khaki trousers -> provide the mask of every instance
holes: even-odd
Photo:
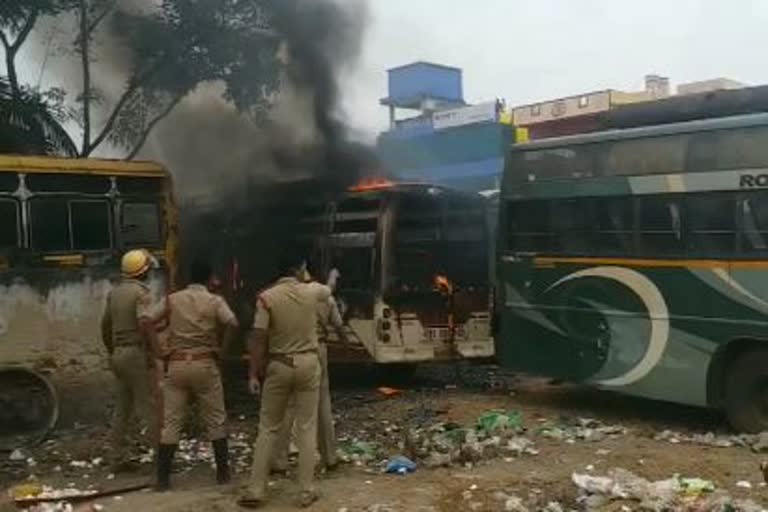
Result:
[[[266,488],[271,462],[285,417],[286,410],[290,401],[294,400],[295,406],[297,442],[299,451],[298,479],[301,492],[314,492],[314,480],[315,455],[317,447],[317,420],[321,367],[318,354],[314,353],[292,355],[293,366],[280,361],[270,361],[267,366],[266,377],[262,391],[259,430],[255,445],[249,495],[256,500],[266,498]]]
[[[321,465],[329,466],[337,465],[337,457],[336,440],[329,381],[327,347],[325,343],[320,343],[319,350],[319,356],[321,367],[321,379],[320,383],[317,434],[317,444],[320,454]],[[291,442],[296,443],[297,434],[295,426],[295,404],[291,401],[288,406],[275,451],[273,469],[283,470],[287,469],[289,447]]]
[[[190,400],[195,400],[210,441],[226,438],[226,413],[223,388],[220,372],[213,358],[204,360],[170,361],[163,383],[164,417],[161,440],[162,444],[178,444]]]
[[[114,459],[122,461],[130,457],[130,437],[138,436],[144,427],[148,428],[147,442],[152,445],[156,444],[159,438],[160,418],[158,401],[157,376],[154,368],[149,365],[147,355],[142,348],[136,346],[116,347],[110,359],[110,365],[116,379],[117,389],[116,406],[114,412],[112,438]]]

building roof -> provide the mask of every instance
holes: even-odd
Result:
[[[411,63],[391,68],[386,71],[389,73],[413,67],[417,67],[422,66],[431,67],[448,71],[457,72],[461,73],[462,69],[461,68],[444,65],[426,61],[416,61]]]

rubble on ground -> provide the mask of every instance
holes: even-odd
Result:
[[[641,510],[653,512],[668,511],[704,511],[761,512],[764,508],[750,500],[740,500],[732,498],[728,493],[716,489],[714,483],[698,478],[683,478],[675,475],[669,479],[651,482],[625,469],[618,468],[610,471],[606,476],[597,476],[576,473],[572,474],[572,482],[582,491],[579,500],[586,511],[603,509],[614,503],[622,503],[631,508],[637,507]]]
[[[691,444],[721,448],[738,447],[747,447],[756,453],[768,452],[768,432],[764,432],[759,434],[746,434],[732,435],[716,434],[712,432],[703,433],[686,434],[669,430],[665,430],[654,437],[654,440],[668,442],[672,444]]]
[[[587,418],[578,418],[575,420],[564,420],[554,423],[545,420],[537,430],[538,435],[552,439],[560,440],[570,444],[580,441],[589,442],[600,442],[610,438],[618,437],[626,434],[626,430],[623,426],[617,425],[607,425],[595,419]]]

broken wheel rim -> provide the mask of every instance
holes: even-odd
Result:
[[[55,425],[58,419],[59,411],[59,400],[53,384],[44,376],[32,370],[18,367],[11,368],[0,368],[0,451],[9,451],[22,447],[38,444]]]

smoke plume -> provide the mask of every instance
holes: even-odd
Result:
[[[366,4],[362,1],[339,3],[333,0],[279,0],[274,2],[273,29],[284,44],[285,72],[280,89],[266,123],[256,125],[244,118],[222,98],[218,84],[206,84],[185,100],[159,128],[149,142],[144,156],[164,162],[173,172],[182,210],[183,256],[204,255],[214,260],[221,275],[229,276],[233,260],[239,260],[243,281],[260,285],[273,277],[270,269],[278,252],[289,240],[305,200],[334,195],[378,167],[372,148],[350,142],[339,99],[343,89],[339,79],[355,65],[362,43],[367,14]]]
[[[250,203],[267,199],[259,189],[277,183],[312,180],[327,189],[341,189],[376,167],[373,150],[350,142],[339,104],[341,75],[356,64],[368,13],[364,2],[339,4],[332,0],[279,0],[274,3],[275,14],[272,23],[275,33],[284,42],[286,67],[281,87],[266,123],[256,125],[245,119],[223,100],[217,84],[206,84],[184,101],[151,138],[143,156],[165,161],[175,176],[181,199],[228,207],[245,196],[251,197]]]

